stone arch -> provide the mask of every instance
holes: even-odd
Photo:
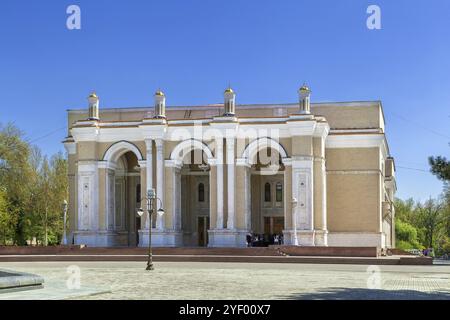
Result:
[[[105,163],[105,180],[103,180],[105,184],[104,200],[105,202],[105,217],[106,231],[108,234],[104,240],[107,245],[118,246],[135,246],[139,243],[137,236],[138,232],[135,214],[137,207],[133,192],[137,191],[137,185],[140,184],[140,174],[134,165],[135,161],[142,161],[143,157],[137,146],[130,142],[126,141],[119,141],[111,145],[106,151],[102,159]]]
[[[267,137],[263,137],[254,140],[248,144],[242,153],[241,158],[248,162],[252,163],[255,159],[258,152],[267,148],[271,148],[279,153],[283,161],[289,157],[284,147],[277,141],[271,138]]]
[[[175,160],[180,162],[183,161],[184,156],[188,154],[190,152],[196,149],[201,150],[204,152],[207,158],[208,163],[210,159],[213,159],[213,154],[209,146],[202,142],[198,140],[193,139],[189,139],[181,142],[175,147],[171,153],[170,158],[171,160]]]
[[[138,161],[144,160],[141,153],[137,146],[132,143],[125,141],[120,141],[113,144],[108,148],[103,157],[103,160],[108,162],[109,163],[116,163],[119,158],[124,154],[127,152],[131,152],[135,154],[137,158]]]

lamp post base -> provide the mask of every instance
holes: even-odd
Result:
[[[148,263],[146,269],[148,271],[154,270],[154,267],[152,263]]]

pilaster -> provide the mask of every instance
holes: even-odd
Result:
[[[157,185],[156,192],[157,196],[161,201],[157,201],[157,210],[161,208],[161,205],[165,203],[164,198],[164,140],[160,139],[155,139],[156,149],[156,156],[157,182],[156,180]],[[165,214],[161,217],[156,217],[156,225],[159,230],[164,230],[165,226]]]
[[[224,188],[223,190],[224,184],[223,161],[223,138],[217,138],[216,141],[216,172],[217,178],[216,182],[217,186],[216,192],[217,192],[217,211],[216,229],[223,229],[224,225]]]
[[[226,141],[227,154],[226,152],[227,164],[227,206],[228,210],[227,221],[227,229],[234,230],[236,221],[235,212],[235,152],[235,138],[227,138]]]

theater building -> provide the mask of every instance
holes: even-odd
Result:
[[[99,108],[99,99],[95,93],[88,96],[88,108],[68,111],[68,135],[64,142],[69,162],[69,242],[91,246],[148,246],[149,227],[154,246],[188,247],[197,246],[222,247],[244,247],[248,233],[256,234],[270,242],[274,235],[282,235],[284,243],[306,246],[364,246],[391,247],[395,246],[393,198],[396,190],[394,161],[390,154],[385,134],[385,125],[382,106],[379,101],[355,102],[310,103],[310,89],[304,85],[298,90],[298,103],[235,105],[236,94],[230,87],[224,91],[224,103],[200,106],[166,106],[166,96],[159,90],[155,93],[153,106],[141,108]],[[139,207],[145,208],[147,189],[156,191],[158,208],[164,209],[165,215],[156,215],[151,226],[147,214],[137,215]]]

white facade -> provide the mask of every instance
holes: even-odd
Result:
[[[99,119],[83,120],[81,111],[68,112],[71,123],[69,135],[64,143],[69,154],[69,168],[71,195],[71,236],[74,243],[95,246],[148,246],[148,229],[152,227],[152,241],[155,246],[188,246],[241,247],[246,245],[247,234],[260,234],[266,246],[275,235],[283,235],[284,243],[311,246],[391,246],[385,238],[394,239],[392,228],[392,209],[387,216],[381,207],[384,198],[371,192],[373,183],[380,190],[385,188],[383,171],[372,167],[372,151],[377,150],[383,164],[389,157],[382,120],[378,129],[364,124],[354,128],[331,128],[327,118],[310,113],[309,94],[301,93],[300,110],[291,105],[287,106],[278,105],[270,107],[278,116],[259,116],[258,113],[267,113],[268,108],[263,106],[245,109],[253,116],[242,115],[244,108],[234,106],[234,92],[227,88],[224,115],[194,118],[186,118],[189,109],[168,108],[166,117],[165,99],[161,98],[161,91],[156,100],[158,116],[150,119],[146,110],[120,109],[121,114],[130,115],[128,120],[111,120],[118,112],[109,109],[100,113]],[[330,214],[342,215],[343,219],[350,218],[338,208],[332,213],[327,208],[343,201],[339,189],[332,189],[341,171],[344,190],[362,182],[367,189],[362,191],[370,200],[378,198],[369,209],[373,224],[361,223],[361,228],[349,219],[349,229],[336,218],[329,224]],[[356,152],[367,159],[367,168],[353,168],[338,170],[327,170],[327,150]],[[165,215],[156,218],[155,224],[151,226],[147,217],[137,218],[136,211],[141,205],[145,208],[143,198],[149,189],[155,189],[158,200],[157,207],[165,209]],[[346,163],[329,151],[333,166],[344,167]],[[364,111],[380,107],[377,103],[355,104]],[[389,184],[386,194],[393,198],[396,182]],[[208,106],[204,112],[211,114],[218,106]],[[333,186],[328,186],[329,174],[333,175]],[[371,178],[371,173],[380,177],[378,182]],[[177,119],[176,115],[183,113],[186,119]],[[358,203],[352,210],[358,211]],[[330,113],[331,120],[336,115]]]

